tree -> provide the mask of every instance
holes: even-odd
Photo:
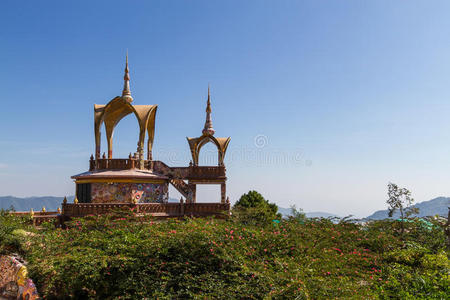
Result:
[[[395,184],[390,182],[388,185],[388,197],[387,204],[389,205],[388,212],[389,217],[392,217],[397,209],[400,213],[401,223],[401,233],[403,236],[404,230],[404,226],[405,218],[407,218],[413,214],[417,214],[419,211],[419,209],[411,206],[414,200],[411,196],[411,192],[405,188],[400,188]]]
[[[237,208],[247,208],[254,207],[252,208],[262,207],[266,207],[270,209],[275,214],[277,213],[278,209],[277,205],[273,203],[271,203],[267,200],[259,193],[256,191],[252,190],[247,193],[242,195],[239,200],[235,203],[234,207]]]
[[[247,224],[267,224],[273,220],[277,218],[281,218],[281,214],[277,214],[278,208],[276,204],[270,202],[264,198],[261,194],[256,191],[252,190],[245,194],[243,194],[233,207],[233,215],[235,215],[238,221]]]
[[[307,219],[306,214],[302,211],[304,210],[300,208],[296,209],[298,208],[294,205],[293,205],[289,208],[291,208],[291,217],[302,223],[304,223]]]

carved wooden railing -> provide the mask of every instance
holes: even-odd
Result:
[[[200,166],[178,167],[169,167],[164,162],[158,161],[152,161],[144,160],[144,169],[152,170],[160,174],[167,176],[172,179],[181,179],[185,180],[194,179],[220,179],[225,178],[226,170],[224,166]],[[131,169],[140,167],[137,159],[133,158],[123,159],[111,159],[105,158],[95,159],[91,157],[89,171],[97,170],[114,169]]]
[[[188,179],[212,179],[225,178],[225,173],[226,171],[224,166],[190,166],[189,168],[189,172]]]
[[[38,211],[33,211],[33,215],[36,216],[47,216],[56,215],[60,213],[56,211],[44,211],[46,212]],[[25,211],[22,211],[18,212],[10,212],[10,214],[18,216],[26,216],[31,214],[31,212],[30,211],[24,212]]]
[[[230,209],[230,203],[185,203],[184,206],[184,215],[204,216],[221,214],[226,213],[228,213]]]
[[[150,162],[149,163],[149,168],[150,168],[156,172],[164,175],[168,175],[171,173],[171,169],[173,169],[164,163],[165,162],[159,161],[152,161]]]
[[[34,225],[39,225],[43,223],[44,222],[53,222],[58,219],[58,215],[61,213],[57,211],[50,211],[42,212],[44,211],[28,212],[24,212],[20,211],[22,212],[11,212],[9,213],[18,216],[29,216],[33,215],[33,219],[32,220]]]
[[[151,215],[157,217],[162,217],[203,216],[210,216],[225,217],[229,214],[230,208],[230,203],[181,203],[141,203],[137,204],[127,203],[62,203],[62,213],[55,211],[41,212],[43,211],[33,212],[33,225],[39,225],[45,222],[56,222],[55,224],[61,225],[60,221],[72,217],[81,217],[91,215],[97,215],[106,214],[118,209],[129,209],[138,214]],[[31,212],[12,212],[10,213],[19,216],[29,216]]]
[[[76,204],[72,203],[67,203],[63,205],[63,215],[69,217],[80,217],[90,215],[98,215],[108,213],[116,209],[132,209],[136,213],[148,214],[160,217],[178,217],[187,215],[192,216],[206,216],[213,215],[222,216],[227,214],[230,209],[230,203],[141,203],[137,204],[125,203],[80,203]]]
[[[163,204],[159,203],[145,203],[141,204],[138,204],[136,208],[138,212],[142,213],[151,214],[164,214],[171,215],[175,216],[182,215],[183,209],[183,204],[181,203],[167,203]]]
[[[78,216],[95,215],[104,214],[116,209],[122,209],[127,207],[131,209],[134,207],[134,204],[128,203],[79,203],[77,204],[71,203],[62,204],[63,209],[62,211],[63,215],[74,216]]]
[[[178,167],[169,167],[164,163],[160,161],[153,161],[152,164],[153,170],[158,173],[165,175],[171,178],[180,179],[216,179],[225,178],[226,170],[224,166],[200,166]]]
[[[95,170],[112,169],[132,169],[138,166],[137,160],[132,158],[126,159],[112,159],[103,158],[99,159],[95,159],[97,160],[91,159],[90,162],[90,166],[89,170],[91,171]]]

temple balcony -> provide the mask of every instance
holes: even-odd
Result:
[[[99,170],[118,169],[133,169],[137,167],[138,167],[138,160],[134,159],[135,158],[121,159],[111,159],[103,158],[94,160],[91,157],[89,171]]]
[[[191,165],[187,167],[170,167],[160,161],[154,161],[144,160],[143,167],[144,170],[150,170],[163,175],[176,179],[198,180],[215,179],[226,179],[226,171],[225,166],[197,166]],[[134,158],[120,159],[110,159],[106,158],[96,159],[91,158],[89,171],[114,170],[120,170],[139,169],[140,165],[139,160]]]

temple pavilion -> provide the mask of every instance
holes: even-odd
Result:
[[[224,163],[225,154],[230,141],[230,137],[225,138],[215,137],[211,115],[211,99],[209,86],[206,107],[206,121],[200,137],[186,138],[191,151],[192,159],[188,166],[169,166],[161,161],[153,160],[152,151],[155,132],[155,124],[157,105],[135,105],[130,89],[130,80],[127,54],[122,95],[114,98],[106,104],[94,104],[94,122],[95,154],[90,157],[88,171],[71,177],[75,182],[76,190],[74,203],[63,202],[63,215],[68,217],[107,212],[111,209],[123,206],[135,206],[140,212],[163,216],[202,215],[221,214],[229,211],[230,204],[226,195],[226,169]],[[138,121],[139,136],[136,151],[125,158],[113,158],[113,134],[115,128],[123,118],[132,113]],[[221,186],[221,203],[196,203],[196,188],[197,184],[217,184]],[[217,147],[218,155],[218,165],[212,166],[199,166],[199,154],[202,147],[208,143],[212,143]],[[181,193],[182,197],[179,203],[169,203],[169,183]],[[107,143],[107,153],[102,154],[101,143],[101,128],[104,124]]]

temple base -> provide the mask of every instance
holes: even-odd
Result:
[[[62,203],[62,216],[65,218],[78,217],[82,217],[90,215],[100,215],[110,213],[118,209],[125,209],[132,210],[134,213],[142,215],[148,215],[160,218],[174,218],[187,216],[198,217],[212,216],[219,217],[228,217],[230,212],[230,203],[181,203],[140,203],[136,204],[126,203]]]

